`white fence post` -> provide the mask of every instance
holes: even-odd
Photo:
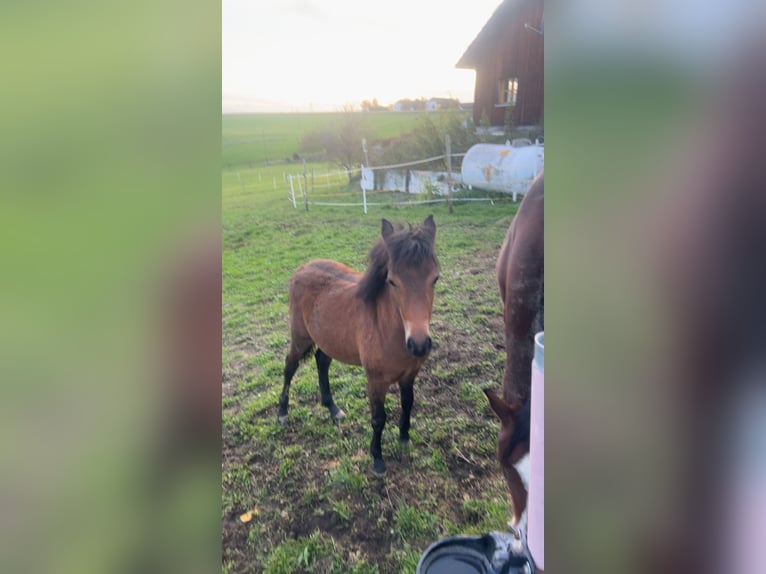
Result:
[[[292,175],[290,175],[289,178],[290,185],[291,191],[292,201],[295,209],[297,209],[297,205],[296,203],[294,187]]]
[[[445,138],[447,167],[447,185],[448,191],[447,196],[448,210],[451,215],[453,213],[452,194],[452,166],[451,143],[451,139],[449,134],[446,134]]]

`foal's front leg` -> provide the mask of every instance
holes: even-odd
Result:
[[[400,443],[404,444],[408,444],[410,439],[409,435],[411,411],[414,400],[414,385],[415,375],[401,379],[399,384],[402,410],[399,422],[399,427],[400,431],[399,438]]]
[[[373,433],[370,448],[370,452],[373,459],[373,473],[379,476],[384,475],[386,468],[382,456],[382,452],[381,439],[386,420],[385,401],[387,386],[383,381],[368,378],[368,394],[371,411],[371,421]]]

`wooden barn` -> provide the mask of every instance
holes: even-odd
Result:
[[[479,126],[485,114],[491,125],[500,126],[505,124],[506,111],[511,107],[514,126],[543,124],[544,73],[543,0],[504,0],[496,10],[459,60],[456,67],[476,70],[473,114],[474,122]]]

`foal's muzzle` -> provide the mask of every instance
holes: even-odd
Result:
[[[412,337],[408,337],[406,341],[407,351],[412,355],[418,357],[423,357],[429,354],[431,350],[432,346],[432,340],[430,336],[428,336],[421,342],[416,342]]]

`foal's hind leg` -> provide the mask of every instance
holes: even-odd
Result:
[[[318,348],[315,354],[321,397],[321,403],[329,409],[331,416],[333,420],[341,420],[346,417],[345,413],[340,409],[336,405],[331,394],[329,383],[329,369],[332,359]]]
[[[305,341],[301,341],[298,345],[294,339],[285,361],[283,389],[279,399],[278,416],[278,420],[281,425],[285,426],[288,420],[289,392],[291,381],[298,368],[300,361],[306,353],[310,351],[312,344],[311,340]]]

